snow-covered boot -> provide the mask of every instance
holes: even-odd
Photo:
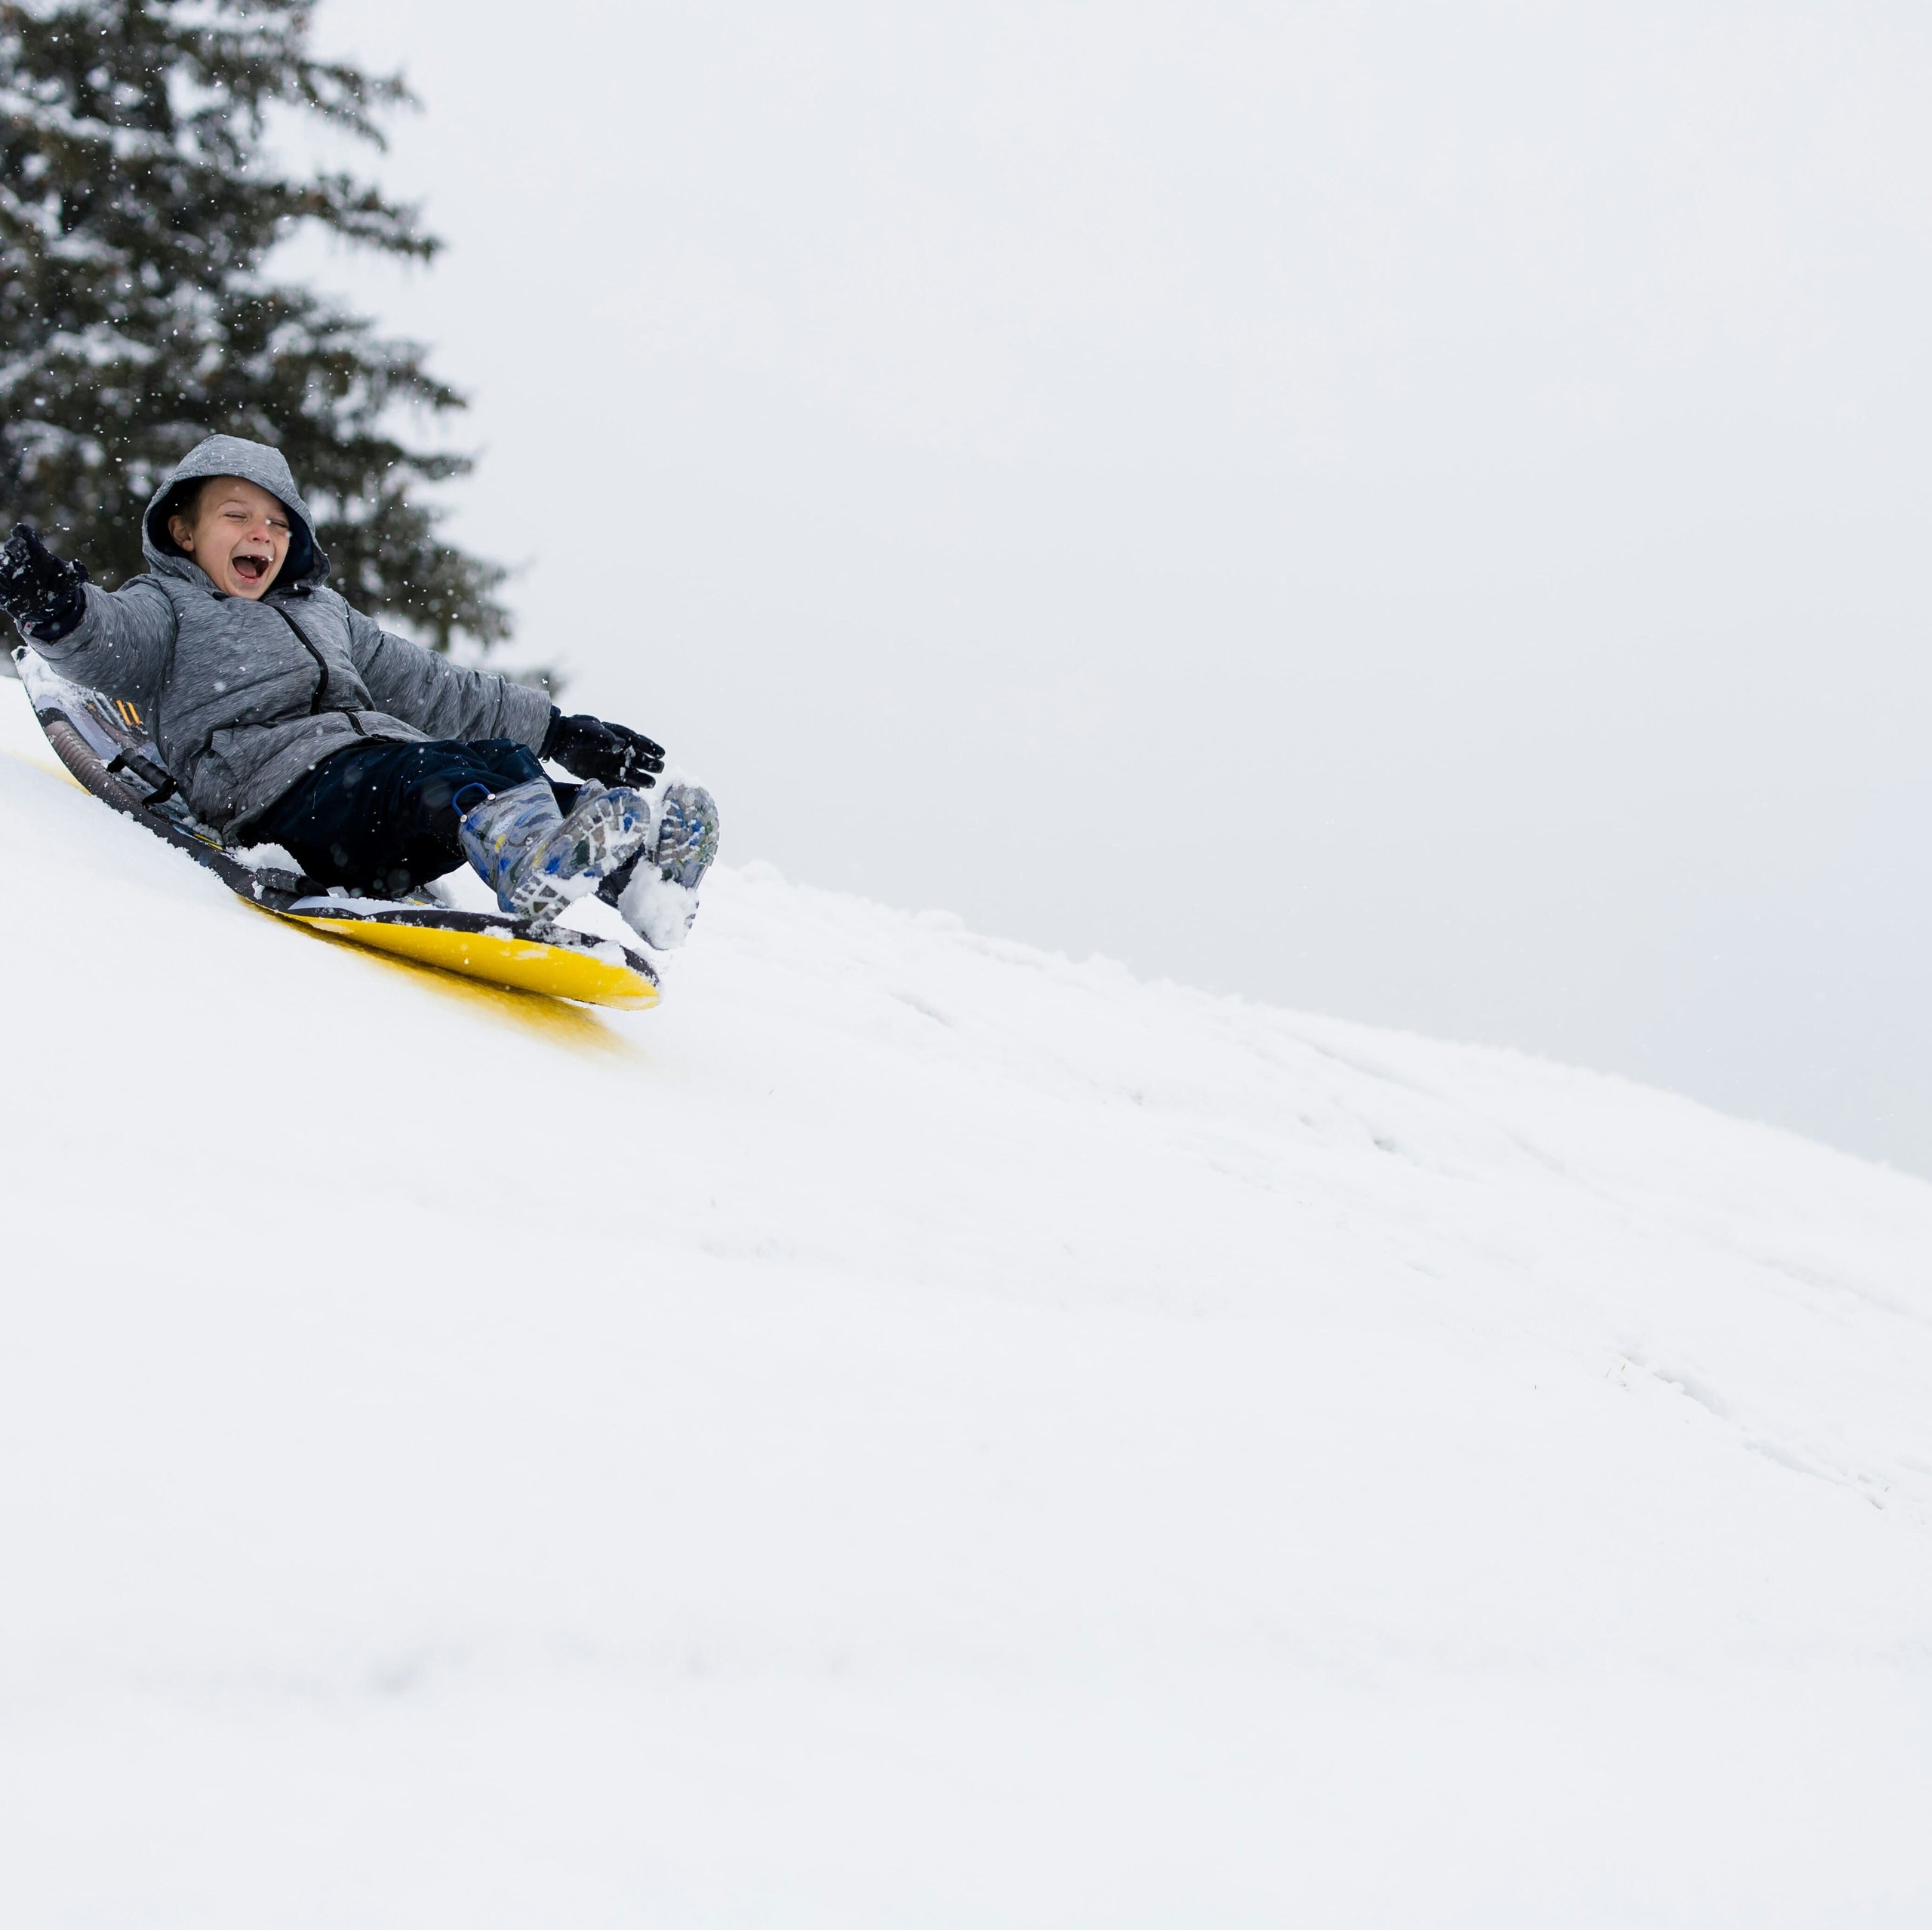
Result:
[[[540,921],[554,917],[568,903],[593,890],[600,879],[621,868],[651,841],[654,824],[647,800],[635,790],[584,785],[568,817],[561,811],[548,781],[534,779],[488,797],[465,814],[458,824],[460,841],[472,866],[496,894],[500,907],[515,916]]]
[[[675,782],[666,786],[660,805],[655,842],[621,870],[611,872],[598,890],[648,943],[660,951],[676,948],[685,942],[698,909],[698,885],[717,854],[719,832],[717,807],[709,791],[694,785]]]

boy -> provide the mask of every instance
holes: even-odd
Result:
[[[85,567],[52,556],[24,523],[0,550],[0,603],[38,653],[72,680],[137,706],[187,804],[229,845],[281,844],[312,877],[384,896],[399,896],[469,861],[512,914],[544,920],[607,878],[626,920],[660,948],[681,943],[696,911],[696,887],[717,849],[715,807],[701,788],[669,784],[656,812],[645,796],[664,767],[662,748],[635,731],[586,715],[564,717],[539,693],[486,672],[463,668],[382,628],[325,585],[329,566],[285,458],[273,447],[220,435],[200,443],[164,481],[143,515],[143,546],[150,570],[110,594],[88,585]],[[553,785],[540,767],[549,758],[587,782]]]

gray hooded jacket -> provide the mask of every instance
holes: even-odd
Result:
[[[220,435],[200,443],[164,481],[143,515],[143,550],[151,569],[111,593],[88,585],[84,619],[66,638],[35,648],[65,676],[135,706],[152,731],[163,761],[196,814],[231,839],[332,753],[369,739],[401,740],[511,739],[540,748],[551,711],[545,695],[493,675],[463,668],[383,629],[325,585],[329,567],[285,457],[271,446]],[[272,588],[257,601],[226,596],[172,541],[162,510],[178,482],[212,476],[238,476],[277,496],[290,512],[289,550]]]

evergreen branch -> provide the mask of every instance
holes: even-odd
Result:
[[[311,114],[383,148],[382,115],[417,105],[400,75],[373,75],[308,53],[312,0],[0,0],[0,512],[32,516],[90,561],[107,585],[140,569],[140,510],[161,476],[195,442],[217,428],[279,445],[314,496],[343,588],[372,611],[389,613],[441,646],[462,634],[486,645],[508,634],[500,569],[456,550],[439,535],[440,512],[415,492],[468,472],[468,456],[411,447],[395,426],[403,413],[460,411],[461,394],[431,373],[421,346],[380,338],[368,321],[262,273],[275,245],[305,222],[389,254],[429,262],[440,247],[419,213],[343,171],[295,178],[272,166],[263,149],[265,115],[276,106]]]

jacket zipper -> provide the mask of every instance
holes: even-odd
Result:
[[[267,605],[283,619],[315,662],[318,673],[318,686],[309,708],[311,716],[320,715],[325,711],[328,671],[325,659],[288,612],[280,605],[271,602]],[[368,735],[352,709],[337,706],[338,714],[343,715],[358,736]]]

